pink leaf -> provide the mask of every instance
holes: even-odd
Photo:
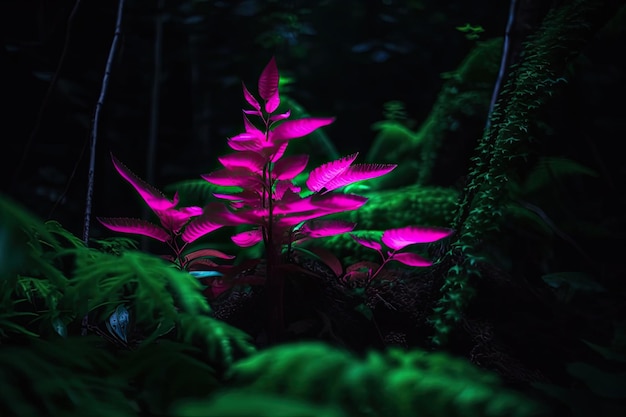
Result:
[[[280,144],[272,149],[266,150],[263,153],[263,155],[269,157],[270,161],[274,163],[275,162],[276,162],[282,157],[286,150],[288,143],[289,142],[284,142],[280,143],[279,141]],[[269,142],[267,143],[271,143],[273,142]]]
[[[182,236],[183,241],[190,243],[207,234],[224,226],[232,226],[245,223],[239,216],[229,211],[227,207],[220,203],[216,202],[212,202],[205,206],[202,215],[194,219],[186,226]]]
[[[152,238],[162,242],[168,242],[171,238],[170,234],[163,228],[147,221],[139,219],[121,218],[109,218],[97,217],[97,220],[104,226],[113,231],[132,234],[136,234]]]
[[[382,242],[390,248],[394,250],[399,250],[411,244],[426,243],[433,242],[451,235],[453,231],[452,229],[437,227],[430,227],[408,226],[403,228],[391,229],[384,232],[382,236]]]
[[[275,115],[272,115],[269,119],[271,123],[278,121],[286,119],[290,117],[290,110],[287,111],[287,112]]]
[[[273,113],[278,108],[280,101],[278,90],[279,80],[279,74],[275,59],[276,58],[272,57],[262,72],[259,79],[258,85],[259,95],[266,101],[265,106],[266,113]]]
[[[290,180],[294,178],[304,170],[308,161],[308,155],[296,155],[292,156],[286,157],[276,162],[272,171],[272,175],[275,179],[282,180]]]
[[[382,248],[381,244],[375,241],[361,238],[354,235],[355,234],[350,234],[350,235],[356,242],[365,247],[380,251]]]
[[[245,100],[256,110],[255,114],[260,115],[260,112],[261,108],[258,102],[246,87],[244,83],[242,82],[243,91]]]
[[[332,212],[353,210],[357,209],[367,202],[369,198],[353,194],[327,194],[323,195],[313,195],[310,203],[327,211],[332,211]]]
[[[301,137],[309,134],[319,128],[327,125],[331,123],[336,119],[333,118],[302,118],[304,119],[292,120],[288,120],[283,122],[270,132],[270,141],[281,141]]]
[[[253,230],[241,232],[232,236],[231,235],[231,239],[237,246],[242,247],[250,247],[258,243],[262,240],[262,234],[260,229],[253,229]]]
[[[232,169],[222,169],[206,174],[201,175],[201,178],[212,184],[223,186],[236,186],[245,188],[250,187],[257,187],[263,184],[259,175],[253,174],[246,168],[234,168]]]
[[[353,230],[355,226],[355,223],[341,220],[312,220],[305,223],[300,230],[300,232],[310,237],[315,238],[330,236],[348,232]]]
[[[278,180],[275,182],[274,195],[274,199],[277,201],[286,201],[284,202],[300,200],[300,196],[297,194],[302,190],[294,184],[289,180]]]
[[[403,252],[401,253],[396,253],[391,256],[391,260],[397,261],[409,266],[420,267],[425,267],[433,265],[431,261],[420,256],[414,253],[408,252]]]
[[[307,187],[312,191],[317,192],[323,189],[327,183],[340,174],[349,167],[359,154],[357,152],[334,161],[328,162],[312,170],[306,182]]]
[[[340,277],[343,272],[343,268],[341,263],[339,259],[330,251],[324,248],[318,247],[308,248],[308,250],[318,256],[322,262],[328,266],[332,270],[336,277]]]
[[[111,153],[111,157],[114,165],[119,174],[128,182],[132,185],[142,198],[152,210],[166,210],[175,207],[178,202],[169,200],[163,193],[143,180],[135,174],[127,167],[122,163]]]
[[[261,140],[265,140],[265,133],[257,128],[249,119],[248,117],[244,115],[243,120],[245,133],[248,133]],[[244,110],[244,114],[246,113]]]
[[[239,168],[245,168],[253,172],[260,172],[265,164],[265,160],[259,153],[252,151],[240,151],[218,157],[218,159],[223,166],[228,169]]]
[[[186,261],[190,261],[195,260],[202,257],[215,257],[223,259],[233,259],[236,257],[233,255],[229,255],[215,249],[199,249],[201,250],[194,251],[190,253],[185,256]]]
[[[313,219],[321,217],[329,214],[318,210],[312,210],[310,211],[305,211],[297,213],[291,214],[289,216],[280,218],[274,223],[280,227],[292,227],[304,221]]]
[[[370,179],[384,175],[393,170],[398,165],[392,164],[358,164],[353,166],[348,167],[324,185],[326,192],[351,184],[355,182]]]
[[[159,218],[163,227],[168,230],[174,233],[178,233],[192,217],[198,216],[202,214],[202,209],[199,207],[193,206],[191,207],[183,207],[180,209],[156,210],[155,213]],[[178,200],[177,195],[175,200]]]

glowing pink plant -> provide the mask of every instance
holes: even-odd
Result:
[[[118,232],[144,235],[168,244],[175,253],[174,261],[182,268],[192,270],[192,263],[211,267],[216,271],[228,271],[228,266],[219,266],[205,258],[214,257],[229,259],[233,257],[211,249],[204,249],[185,256],[183,252],[186,245],[211,232],[225,226],[251,225],[250,229],[233,235],[231,239],[238,246],[247,247],[264,242],[266,267],[265,277],[251,277],[247,281],[264,281],[269,307],[268,338],[273,342],[282,331],[283,324],[282,299],[285,273],[299,268],[283,260],[284,253],[289,255],[291,246],[303,241],[352,231],[356,224],[347,221],[320,219],[325,216],[357,209],[367,202],[367,198],[359,195],[333,192],[347,185],[384,175],[396,168],[395,164],[353,164],[359,153],[354,153],[322,165],[312,170],[302,187],[295,182],[295,178],[304,171],[308,162],[308,155],[284,155],[289,143],[333,122],[334,118],[304,118],[290,121],[290,112],[276,113],[280,104],[279,75],[275,59],[271,58],[261,74],[258,83],[259,102],[242,83],[244,97],[251,109],[243,109],[244,132],[228,139],[228,145],[234,152],[217,158],[224,168],[200,176],[215,185],[240,187],[240,191],[228,194],[222,193],[213,194],[222,202],[213,202],[204,207],[178,207],[178,193],[171,201],[159,191],[139,178],[113,156],[113,162],[119,174],[132,185],[161,221],[161,226],[140,219],[112,218],[97,218],[105,227]],[[355,238],[358,243],[378,251],[384,260],[375,272],[369,272],[369,280],[373,279],[387,262],[395,260],[410,266],[429,266],[430,261],[408,252],[398,252],[411,244],[432,242],[452,234],[450,229],[417,227],[387,230],[381,239],[391,250],[384,257],[381,245],[377,242]],[[217,286],[213,296],[229,288],[229,283],[221,279],[213,279]],[[251,117],[259,118],[256,124],[252,122]],[[230,272],[235,273],[240,269],[232,267]]]
[[[117,171],[125,180],[129,182],[159,219],[161,224],[160,226],[149,221],[141,219],[116,217],[98,217],[97,220],[108,229],[118,232],[145,236],[166,243],[174,253],[174,257],[166,257],[182,269],[189,269],[200,264],[207,266],[212,266],[216,264],[206,258],[213,257],[225,259],[231,259],[235,257],[213,249],[203,249],[183,256],[185,247],[197,239],[199,235],[187,231],[186,226],[195,219],[210,215],[214,219],[220,219],[219,223],[202,221],[204,234],[208,233],[230,223],[235,224],[228,216],[232,215],[221,205],[209,205],[203,209],[195,206],[177,208],[179,201],[178,193],[176,193],[171,201],[161,191],[147,183],[129,169],[111,153],[113,164]]]
[[[343,233],[353,229],[354,224],[349,222],[315,220],[327,215],[357,209],[368,200],[364,196],[329,192],[355,182],[373,178],[386,174],[395,168],[396,164],[360,164],[352,165],[358,153],[321,165],[310,172],[305,191],[293,181],[307,166],[308,155],[285,156],[285,152],[290,141],[307,135],[317,129],[333,122],[335,118],[305,118],[289,121],[290,112],[275,114],[280,104],[280,97],[278,89],[279,75],[275,60],[272,58],[261,73],[258,84],[258,90],[262,103],[257,100],[243,84],[243,96],[252,109],[244,110],[244,132],[229,139],[228,144],[235,152],[218,158],[224,168],[201,176],[207,181],[216,185],[241,187],[243,191],[233,194],[214,194],[219,198],[226,200],[243,224],[251,224],[255,228],[232,236],[233,242],[243,248],[264,241],[269,269],[280,263],[280,250],[294,241]],[[198,222],[191,226],[199,233],[203,232],[202,224]],[[260,119],[260,129],[249,118],[253,116]]]
[[[389,261],[397,261],[406,265],[416,267],[425,267],[433,265],[431,261],[413,252],[399,252],[411,245],[435,242],[451,235],[454,231],[448,228],[432,227],[406,226],[401,228],[389,229],[383,232],[381,239],[382,243],[390,249],[385,256],[382,245],[377,241],[360,238],[351,233],[350,236],[358,243],[363,246],[377,251],[382,258],[382,262],[375,271],[372,267],[367,269],[366,284],[367,287]],[[344,279],[350,279],[352,275],[358,274],[358,269],[353,269],[344,276]]]

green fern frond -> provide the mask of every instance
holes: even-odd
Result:
[[[349,352],[317,342],[302,342],[273,347],[235,363],[230,371],[229,378],[232,389],[252,393],[279,395],[283,398],[309,402],[326,406],[337,406],[349,416],[411,417],[415,416],[478,417],[528,417],[545,415],[542,406],[515,391],[503,387],[496,376],[483,371],[463,359],[440,353],[391,349],[383,353],[372,351],[363,359],[357,358]]]
[[[0,415],[7,416],[33,417],[46,416],[92,416],[103,417],[113,415],[123,417],[137,415],[133,405],[124,394],[127,389],[126,381],[112,375],[111,370],[115,369],[113,357],[97,346],[97,339],[89,337],[76,337],[51,341],[33,340],[22,346],[5,346],[0,349]]]
[[[251,393],[242,390],[221,393],[208,400],[198,401],[182,401],[173,408],[171,414],[181,417],[301,417],[350,417],[336,407],[321,405],[310,402],[283,397],[278,395]]]
[[[178,338],[184,342],[195,346],[200,345],[210,363],[225,369],[237,360],[255,353],[256,349],[252,343],[250,335],[226,323],[207,315],[194,315],[187,313],[180,313],[178,317]]]
[[[219,381],[213,368],[201,359],[201,348],[171,340],[159,340],[158,343],[145,344],[136,350],[124,352],[124,356],[118,362],[119,371],[116,376],[128,381],[132,381],[136,388],[134,398],[138,401],[149,415],[163,415],[163,411],[172,406],[175,402],[190,399],[205,398],[213,393],[219,386]]]
[[[395,393],[395,403],[399,408],[397,416],[429,415],[441,415],[470,417],[505,416],[525,417],[542,415],[543,411],[539,404],[529,400],[519,393],[503,388],[498,377],[494,374],[485,372],[465,360],[440,352],[433,353],[416,350],[407,352],[397,349],[391,349],[382,356],[392,369],[387,373],[386,388]]]
[[[155,320],[176,320],[179,309],[194,314],[208,313],[211,308],[201,292],[202,286],[195,278],[188,273],[177,269],[158,257],[140,252],[128,251],[119,256],[96,251],[83,249],[76,252],[76,264],[75,275],[70,283],[71,293],[83,300],[88,300],[88,312],[99,306],[126,300],[133,304],[137,323],[154,324]],[[110,311],[104,313],[110,313],[116,306],[111,304]],[[77,306],[82,300],[74,300]]]

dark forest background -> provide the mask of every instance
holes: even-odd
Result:
[[[416,126],[425,119],[444,80],[441,75],[456,68],[478,40],[502,36],[507,20],[508,2],[471,3],[460,1],[443,2],[423,1],[162,1],[126,0],[119,48],[113,66],[99,124],[93,212],[97,215],[127,215],[129,211],[139,213],[141,204],[113,171],[108,154],[112,151],[139,175],[160,188],[178,180],[196,178],[216,167],[216,157],[226,152],[226,139],[241,130],[242,80],[254,92],[259,73],[272,55],[276,57],[281,74],[293,79],[288,94],[312,115],[338,117],[335,123],[324,129],[341,155],[357,151],[365,155],[375,135],[371,125],[383,119],[385,102],[400,101]],[[0,15],[3,122],[2,187],[45,218],[55,218],[80,236],[87,180],[91,124],[115,27],[117,2],[80,2],[72,20],[67,22],[77,1],[5,0],[0,5]],[[149,154],[150,116],[156,52],[161,55],[157,137],[154,154]],[[485,29],[475,39],[457,28],[468,24]],[[158,19],[162,25],[162,42],[156,43]],[[56,77],[54,89],[46,95],[52,79]]]
[[[598,399],[598,415],[621,416],[626,408],[626,313],[623,257],[626,219],[626,166],[622,142],[626,137],[626,8],[624,0],[516,0],[506,1],[360,0],[225,1],[209,0],[125,0],[118,42],[110,73],[104,74],[116,27],[119,1],[55,0],[0,0],[0,197],[9,196],[44,220],[55,220],[75,236],[83,236],[93,124],[104,81],[108,82],[97,123],[92,217],[147,217],[145,204],[112,166],[111,153],[147,182],[171,195],[171,185],[218,169],[218,157],[230,151],[225,141],[242,131],[242,81],[255,94],[259,75],[272,56],[289,83],[281,87],[281,96],[312,116],[337,117],[335,122],[320,129],[340,156],[359,151],[361,163],[371,153],[382,159],[365,162],[399,163],[396,177],[370,191],[375,208],[358,219],[364,229],[381,230],[407,224],[461,225],[451,249],[434,245],[427,250],[444,261],[415,281],[414,294],[380,284],[401,301],[409,299],[410,324],[404,330],[388,306],[371,307],[386,335],[359,316],[363,327],[347,326],[342,320],[357,313],[320,290],[330,317],[345,330],[345,339],[357,347],[363,333],[379,344],[394,345],[393,334],[425,336],[432,323],[448,326],[443,317],[458,320],[450,345],[478,365],[501,371],[516,383],[542,381],[542,372],[557,383],[549,394],[569,405],[572,417],[584,417]],[[505,85],[495,107],[493,130],[484,130],[499,63],[492,47],[505,36],[511,4],[517,5]],[[395,112],[412,138],[432,126],[421,148],[404,148],[379,126]],[[299,152],[311,154],[310,168],[330,159],[312,135],[293,142]],[[107,277],[110,265],[87,265],[77,279],[88,283],[93,269]],[[92,221],[90,238],[120,236]],[[289,307],[300,314],[302,300],[315,300],[308,290]],[[0,238],[0,245],[10,257],[20,257],[17,250]],[[214,309],[226,313],[239,292]],[[344,246],[328,243],[339,259]],[[440,321],[429,321],[436,304]],[[252,304],[241,297],[240,312]],[[241,322],[256,322],[256,313]],[[400,161],[385,159],[395,152]],[[483,45],[483,55],[473,53]]]
[[[93,216],[142,216],[143,203],[114,171],[108,153],[112,152],[142,178],[161,189],[180,180],[194,179],[217,168],[217,157],[229,151],[225,139],[242,131],[242,80],[254,92],[261,69],[275,55],[281,74],[293,80],[282,91],[312,115],[337,117],[334,123],[323,129],[341,156],[358,151],[365,156],[376,136],[373,126],[383,119],[388,103],[400,102],[412,128],[416,129],[426,120],[447,78],[478,43],[505,35],[510,2],[415,1],[208,1],[165,1],[125,0],[120,38],[101,109],[97,138]],[[45,219],[55,219],[78,236],[82,235],[93,115],[101,91],[105,67],[114,33],[118,2],[7,0],[0,2],[0,53],[2,117],[1,189]],[[592,240],[581,240],[563,263],[574,262],[572,270],[602,261],[613,265],[621,252],[614,244],[624,226],[624,181],[626,172],[621,145],[626,129],[624,46],[626,32],[622,12],[597,34],[568,69],[567,84],[541,114],[536,149],[541,155],[570,159],[596,174],[568,180],[564,196],[548,192],[546,196],[560,211],[546,214],[561,223],[575,220],[578,228],[611,230],[610,241],[599,235]],[[481,134],[480,124],[461,129],[461,139],[469,144],[450,151],[456,156],[435,171],[439,176],[431,179],[432,185],[457,186],[462,183],[475,143]],[[529,33],[554,2],[525,1],[525,16],[516,16]],[[93,223],[92,237],[111,234]],[[303,141],[304,151],[315,153],[317,149]],[[157,123],[152,125],[151,115],[157,114]],[[153,97],[157,78],[158,98]]]

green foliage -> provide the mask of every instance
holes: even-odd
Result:
[[[418,350],[406,351],[394,348],[383,352],[371,352],[361,359],[347,351],[316,342],[302,342],[272,347],[235,363],[229,374],[229,382],[223,397],[219,398],[223,410],[228,408],[243,409],[235,402],[244,396],[253,398],[276,397],[288,402],[295,401],[312,404],[316,407],[339,409],[351,417],[368,416],[388,416],[409,417],[422,415],[433,416],[506,416],[525,417],[545,415],[540,405],[522,395],[502,387],[497,376],[484,372],[463,359],[440,353],[430,353]],[[182,406],[181,410],[200,410],[198,404]],[[208,403],[209,410],[216,405]],[[266,413],[270,410],[262,409],[260,413]]]
[[[497,74],[502,45],[502,38],[494,38],[484,41],[480,41],[455,70],[442,74],[445,81],[433,106],[427,117],[417,130],[413,131],[406,121],[393,118],[393,113],[383,121],[375,123],[372,127],[377,133],[366,159],[370,161],[393,162],[399,164],[399,169],[371,183],[373,189],[390,189],[413,184],[432,185],[433,170],[441,161],[442,151],[454,133],[463,130],[470,140],[474,136],[478,136],[480,132],[471,133],[472,124],[466,122],[473,119],[481,122],[486,117],[493,84]],[[451,169],[450,161],[446,161],[446,165]],[[459,144],[454,144],[455,149],[459,149]]]
[[[3,245],[0,257],[19,260],[3,270],[0,279],[0,336],[2,340],[0,351],[0,414],[24,417],[44,415],[55,416],[113,415],[134,416],[140,410],[153,414],[159,413],[181,398],[198,398],[208,395],[219,386],[222,373],[235,361],[255,351],[248,335],[211,316],[212,312],[199,283],[193,276],[174,267],[162,259],[133,250],[131,241],[107,242],[102,246],[107,250],[86,247],[83,242],[54,222],[43,223],[17,204],[2,197],[0,214],[1,230],[8,245]],[[110,314],[124,304],[130,316],[127,340],[122,340],[109,327]]]
[[[115,359],[112,355],[98,346],[96,337],[88,337],[58,338],[50,341],[38,340],[31,340],[25,345],[5,345],[0,348],[0,415],[7,416],[34,417],[39,416],[109,416],[114,415],[123,417],[137,415],[131,401],[124,395],[128,387],[127,381],[111,372],[115,367]]]
[[[458,233],[446,258],[461,268],[448,276],[442,290],[442,297],[431,319],[436,331],[433,341],[437,344],[445,344],[449,333],[462,314],[473,293],[469,288],[471,278],[480,278],[481,249],[478,242],[489,241],[491,236],[498,231],[505,214],[503,209],[509,202],[509,181],[514,178],[519,165],[525,161],[530,153],[533,138],[531,132],[540,110],[566,81],[563,77],[568,61],[579,52],[591,35],[590,15],[601,14],[602,7],[598,3],[582,1],[556,7],[549,12],[539,29],[533,33],[525,43],[521,61],[512,67],[490,117],[490,129],[486,130],[477,147],[477,155],[473,158],[464,195],[452,226]],[[572,166],[567,166],[566,172],[572,171]]]
[[[365,239],[378,240],[383,230],[407,226],[413,224],[418,224],[426,226],[444,226],[449,224],[453,218],[458,196],[457,191],[443,187],[429,187],[413,185],[396,189],[380,191],[371,191],[364,194],[370,199],[362,208],[350,213],[342,213],[340,217],[356,223],[358,228],[354,234]],[[337,235],[324,238],[324,245],[333,248],[333,252],[340,258],[345,260],[345,264],[353,264],[362,260],[378,261],[377,254],[359,245],[349,235]]]
[[[242,391],[228,391],[216,395],[209,400],[197,401],[183,401],[176,405],[172,414],[181,417],[310,417],[350,417],[337,407],[324,406],[310,402],[288,398],[275,394],[261,394]]]

